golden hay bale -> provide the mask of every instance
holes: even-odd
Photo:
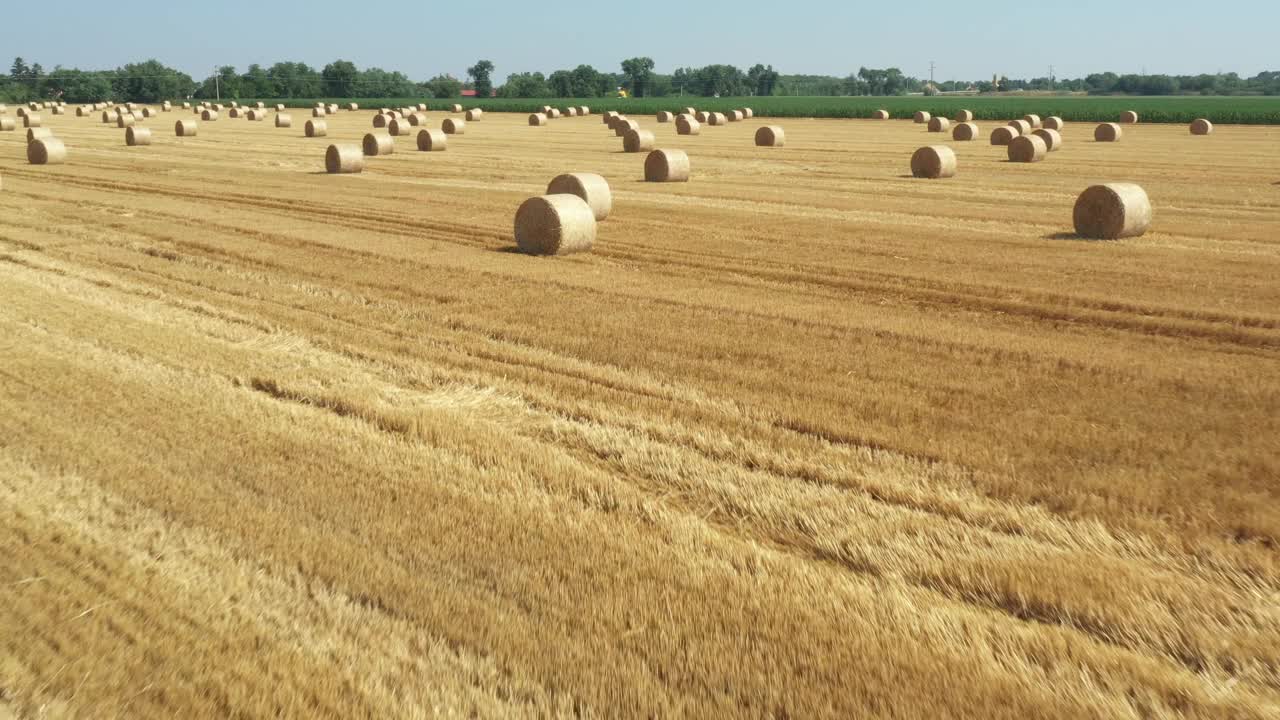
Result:
[[[182,104],[182,108],[185,109],[190,109],[191,107],[191,103],[189,102],[183,102]]]
[[[542,113],[533,113],[528,116],[528,124],[531,126],[545,126],[548,120],[546,115]]]
[[[979,126],[972,122],[961,122],[956,125],[951,133],[954,141],[972,141],[977,139],[980,133]]]
[[[950,122],[946,117],[936,116],[929,120],[927,128],[929,132],[947,132],[950,128]]]
[[[164,101],[161,105],[161,110],[164,112],[170,112],[172,109],[172,103],[169,101]]]
[[[1208,120],[1200,117],[1191,123],[1190,128],[1190,134],[1199,136],[1211,134],[1213,131],[1213,124]]]
[[[656,121],[659,123],[668,123],[673,122],[675,118],[674,114],[668,111],[659,111],[656,116]]]
[[[214,104],[211,109],[216,112],[221,113],[224,109],[223,104]]]
[[[1090,186],[1078,197],[1073,210],[1073,222],[1077,234],[1083,237],[1098,239],[1114,239],[1141,236],[1149,227],[1153,214],[1148,196],[1140,186],[1130,183],[1112,183]]]
[[[645,181],[650,182],[688,182],[690,175],[690,163],[687,154],[681,150],[671,150],[655,149],[646,157],[645,166]]]
[[[416,105],[416,110],[419,112],[426,112],[428,109],[426,103],[420,103]],[[358,109],[358,105],[351,103],[352,107],[349,109],[354,110]]]
[[[549,113],[552,108],[550,105],[543,105],[539,111],[540,112],[544,114],[545,114]]]
[[[584,199],[572,194],[555,194],[530,198],[520,205],[515,216],[514,231],[517,246],[522,252],[540,255],[559,255],[590,250],[596,236],[596,221],[592,209]]]
[[[387,125],[388,134],[394,137],[412,135],[412,125],[405,119],[398,118],[390,121]]]
[[[359,146],[351,144],[333,144],[327,148],[325,159],[326,171],[331,174],[359,173],[363,171],[365,164],[364,154]]]
[[[347,110],[353,112],[359,110],[359,105],[356,103],[348,103]],[[426,109],[425,105],[420,105],[418,110],[424,110]]]
[[[65,110],[62,106],[55,106],[50,108],[51,114],[56,115],[60,115],[64,114]]]
[[[463,112],[463,107],[459,104],[453,104],[449,110],[454,113],[459,113]]]
[[[53,137],[53,133],[51,129],[42,127],[37,127],[33,128],[29,128],[26,135],[28,144],[29,143],[38,138]]]
[[[972,111],[966,109],[962,109],[957,112],[955,116],[954,121],[958,123],[965,123],[972,122],[974,118],[974,115]]]
[[[421,112],[415,112],[406,117],[406,119],[409,125],[413,127],[424,126],[428,120],[427,116]]]
[[[1043,128],[1048,129],[1055,130],[1060,132],[1064,129],[1065,125],[1064,121],[1059,117],[1055,116],[1051,116],[1044,119],[1043,124]]]
[[[1029,124],[1032,129],[1037,129],[1042,127],[1042,122],[1040,116],[1033,114],[1029,114],[1024,116],[1023,120]]]
[[[476,122],[480,121],[483,115],[483,111],[478,108],[474,108],[467,111],[464,117],[467,122]]]
[[[286,108],[284,104],[277,103],[275,107],[276,112],[282,112],[286,110]]]
[[[1025,135],[1029,134],[1032,128],[1029,122],[1025,120],[1013,120],[1008,123],[1008,126],[1017,130],[1019,135]]]
[[[619,118],[614,125],[615,136],[620,137],[625,137],[628,132],[639,129],[639,125],[636,121],[624,118]]]
[[[390,121],[395,118],[385,113],[380,113],[373,116],[372,124],[374,128],[385,128]]]
[[[244,114],[242,110],[236,107],[232,107],[228,112],[228,116],[233,119],[240,118]]]
[[[416,139],[418,151],[431,152],[445,151],[447,148],[447,140],[448,136],[443,132],[439,130],[429,129],[420,129]]]
[[[254,109],[257,109],[262,110],[266,109],[265,103],[261,101],[259,101],[255,103]]]
[[[739,122],[744,120],[745,116],[741,110],[734,110],[726,114],[726,118],[727,118],[729,122]]]
[[[557,119],[562,116],[562,112],[556,108],[552,108],[547,114],[548,119]]]
[[[451,135],[458,135],[465,134],[466,125],[465,121],[457,119],[447,118],[442,123],[442,129],[444,133]]]
[[[23,117],[24,127],[29,128],[36,127],[40,127],[42,123],[42,120],[40,115],[32,113],[28,113]]]
[[[990,139],[990,144],[996,146],[1001,146],[1008,145],[1012,140],[1020,135],[1018,129],[1007,126],[995,128]]]
[[[312,117],[317,118],[324,117],[328,114],[326,109],[317,107],[312,109]]]
[[[233,109],[238,107],[238,102],[233,100],[229,102],[230,108],[234,108]]]
[[[286,113],[277,113],[275,117],[274,124],[276,128],[290,128],[292,124],[292,119],[290,114]]]
[[[1122,129],[1117,123],[1102,123],[1096,127],[1094,135],[1097,142],[1114,142],[1119,141],[1122,135]]]
[[[762,147],[783,147],[785,144],[785,134],[781,126],[765,126],[758,128],[755,134],[755,145]]]
[[[211,109],[205,109],[201,114],[201,119],[205,121],[212,122],[218,120],[218,111]]]
[[[679,114],[686,114],[691,116],[695,116],[695,120],[698,111],[692,107],[685,107]]]
[[[917,124],[926,124],[930,121],[932,117],[930,113],[925,111],[917,111],[914,115],[914,122]]]
[[[1008,159],[1010,162],[1027,163],[1038,162],[1043,160],[1048,150],[1045,140],[1035,135],[1022,135],[1012,140],[1009,144],[1007,150]]]
[[[744,119],[752,119],[754,116],[754,111],[750,108],[744,108],[740,111],[743,113]]]
[[[717,112],[709,113],[708,120],[709,124],[713,126],[721,126],[727,124],[728,120],[725,114]]]
[[[710,116],[711,114],[706,111],[698,111],[693,115],[696,121],[702,124],[708,124],[710,120]]]
[[[577,196],[584,200],[592,210],[595,220],[602,221],[608,217],[612,208],[612,197],[611,190],[605,178],[595,173],[567,173],[556,177],[548,184],[546,195],[568,194]]]
[[[588,116],[591,112],[589,106],[579,106],[579,112],[580,116]]]
[[[198,125],[194,120],[180,120],[175,123],[175,135],[178,137],[194,137],[197,135]]]
[[[949,178],[955,176],[957,165],[956,156],[950,147],[941,145],[920,147],[912,156],[910,164],[913,177],[930,179]]]
[[[682,114],[677,117],[676,124],[676,130],[679,135],[700,135],[701,125],[691,114]]]
[[[82,106],[77,108],[76,113],[76,117],[85,117],[90,115],[90,109]]]
[[[653,150],[655,143],[653,132],[646,130],[634,129],[629,131],[623,136],[624,152],[630,153],[641,152],[647,152]]]
[[[248,111],[246,114],[247,120],[255,122],[260,121],[264,121],[268,115],[268,112],[264,109],[259,109],[255,108]]]
[[[1138,114],[1134,111],[1126,111],[1121,114],[1119,121],[1120,123],[1129,124],[1136,124],[1139,120]]]
[[[60,164],[65,161],[67,154],[66,148],[62,141],[55,137],[35,138],[27,147],[27,155],[29,163],[35,165]]]
[[[579,113],[578,108],[574,106],[571,106],[566,109],[565,114],[570,117],[576,117]]]
[[[16,111],[17,117],[24,117],[28,114],[29,110],[24,107],[18,107]]]
[[[602,116],[603,124],[612,126],[612,122],[620,115],[617,111],[606,111]],[[550,108],[547,108],[546,111],[549,112]]]
[[[1063,142],[1062,137],[1059,131],[1045,128],[1042,127],[1033,131],[1032,135],[1041,139],[1045,144],[1048,152],[1054,152],[1060,150]]]
[[[142,111],[142,118],[151,118],[157,115],[157,111],[149,107],[145,107]]]
[[[364,155],[369,156],[379,156],[392,154],[394,151],[394,139],[389,134],[383,133],[369,133],[364,136],[362,146]]]
[[[315,138],[327,136],[327,124],[326,120],[313,118],[308,120],[304,126],[304,135],[308,138]]]
[[[122,129],[134,126],[136,121],[135,115],[130,114],[119,115],[117,119],[117,127]]]
[[[134,127],[130,127],[126,129],[125,137],[126,145],[131,147],[136,146],[148,146],[152,144],[152,131],[148,128]]]
[[[15,131],[16,123],[14,118],[6,116],[0,116],[0,131]]]
[[[336,114],[339,110],[339,105],[332,103],[327,106],[326,110],[327,114],[331,115]]]

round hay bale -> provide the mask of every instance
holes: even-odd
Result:
[[[420,112],[416,112],[409,115],[406,119],[409,125],[413,127],[425,126],[428,120],[426,115]]]
[[[936,116],[929,120],[927,128],[929,132],[937,132],[942,133],[950,130],[950,122],[946,117]]]
[[[431,152],[443,151],[447,149],[447,135],[443,132],[439,130],[429,129],[420,129],[416,139],[418,151]]]
[[[1042,161],[1048,151],[1046,141],[1037,135],[1022,135],[1012,140],[1009,144],[1007,150],[1008,160],[1012,162],[1027,163]]]
[[[308,120],[304,126],[304,135],[308,138],[315,138],[327,136],[327,124],[326,120],[313,118]]]
[[[785,144],[785,134],[781,126],[765,126],[758,128],[755,134],[755,145],[761,147],[783,147]]]
[[[220,114],[224,109],[223,105],[215,103],[211,109]]]
[[[1122,135],[1122,129],[1117,123],[1102,123],[1095,128],[1094,138],[1098,142],[1115,142],[1119,141]]]
[[[454,113],[459,113],[463,112],[463,107],[459,104],[453,104],[449,110]]]
[[[741,110],[734,110],[726,114],[726,117],[729,122],[739,122],[744,120],[745,116]]]
[[[1190,134],[1200,136],[1211,134],[1213,131],[1213,125],[1208,119],[1200,118],[1192,122],[1190,126]]]
[[[1008,123],[1008,126],[1017,130],[1019,135],[1025,135],[1029,134],[1032,128],[1029,122],[1025,120],[1013,120]]]
[[[464,117],[466,121],[472,122],[476,122],[480,121],[483,115],[483,111],[478,108],[474,108],[467,111]]]
[[[338,174],[359,173],[363,171],[365,164],[365,158],[361,148],[352,144],[333,144],[327,148],[325,159],[326,171],[331,174]]]
[[[1048,129],[1055,130],[1060,132],[1064,129],[1065,125],[1064,121],[1059,117],[1055,116],[1051,116],[1044,119],[1043,124],[1043,129]]]
[[[65,111],[64,107],[60,106],[55,106],[50,108],[51,114],[56,115],[62,115]]]
[[[914,115],[914,122],[917,124],[928,124],[932,117],[930,113],[925,111],[917,111]]]
[[[372,157],[392,154],[394,151],[394,141],[393,137],[385,133],[368,133],[363,137],[362,147],[364,155]]]
[[[553,108],[547,113],[548,119],[557,119],[562,117],[562,112],[557,108]]]
[[[189,102],[183,102],[182,104],[182,108],[185,109],[190,109],[191,107],[191,103]]]
[[[14,118],[6,116],[0,116],[0,131],[15,131],[16,123]]]
[[[60,139],[53,137],[35,138],[27,147],[27,155],[29,163],[35,165],[61,164],[65,161],[67,154],[66,147]]]
[[[239,118],[244,114],[239,107],[233,107],[229,110],[228,114],[230,118],[235,119]]]
[[[426,103],[418,103],[416,106],[417,111],[425,113],[428,109]],[[352,102],[352,110],[358,109],[358,105]]]
[[[117,119],[117,127],[121,129],[134,126],[136,119],[134,115],[130,114],[119,115]]]
[[[750,119],[754,118],[754,111],[750,108],[743,108],[742,111],[744,119]]]
[[[150,107],[145,107],[142,111],[142,118],[151,118],[157,115],[157,111],[156,111]]]
[[[28,113],[23,118],[25,128],[40,127],[42,123],[42,120],[40,115],[32,113]]]
[[[552,108],[550,105],[545,105],[543,106],[542,106],[539,112],[545,114],[549,113]]]
[[[84,117],[89,116],[90,112],[91,112],[88,108],[84,107],[78,107],[76,111],[76,117]]]
[[[312,109],[312,118],[319,118],[327,116],[327,109],[318,107]]]
[[[148,146],[152,144],[152,131],[148,128],[134,127],[130,127],[126,129],[125,137],[126,145],[131,147],[138,146]]]
[[[659,111],[656,116],[656,121],[659,123],[669,123],[673,122],[675,118],[674,114],[668,111]]]
[[[37,138],[54,137],[51,129],[43,127],[28,128],[27,131],[26,136],[28,144]]]
[[[580,116],[586,116],[590,115],[590,110],[589,106],[579,106],[579,112]]]
[[[465,134],[466,125],[465,121],[457,119],[447,118],[442,123],[442,129],[444,133],[451,135],[458,135]]]
[[[620,114],[616,111],[606,111],[602,116],[602,123],[611,127],[613,122]],[[547,108],[545,112],[549,112],[550,108]]]
[[[264,110],[265,108],[265,103],[261,101],[259,101],[255,103],[254,109]]]
[[[528,116],[528,124],[531,126],[545,126],[548,122],[546,114],[540,113],[533,113]]]
[[[238,102],[234,100],[231,100],[229,104],[232,109],[233,107],[233,109],[238,107]],[[132,104],[129,105],[132,107]]]
[[[267,116],[267,111],[263,109],[256,109],[256,108],[248,111],[246,115],[248,120],[252,122],[263,121]]]
[[[201,118],[203,121],[212,122],[218,120],[218,111],[211,109],[205,109],[201,114]]]
[[[709,124],[711,114],[706,111],[698,111],[693,115],[696,121],[702,124]]]
[[[1063,142],[1062,137],[1059,131],[1041,127],[1033,131],[1032,135],[1041,139],[1045,144],[1048,152],[1054,152],[1060,150]]]
[[[576,195],[585,201],[592,210],[595,220],[602,221],[608,217],[612,208],[612,199],[611,188],[602,176],[592,173],[567,173],[555,177],[549,184],[546,191],[547,195],[565,194]]]
[[[390,121],[387,126],[387,130],[390,135],[394,137],[401,136],[407,136],[411,134],[413,126],[409,123],[407,119],[398,118]]]
[[[713,126],[721,126],[727,124],[728,121],[726,115],[722,113],[715,112],[709,114],[708,119],[709,124]]]
[[[24,107],[18,107],[16,111],[16,116],[21,118],[26,116],[30,110]]]
[[[653,150],[655,142],[653,131],[634,129],[627,132],[623,137],[624,152],[631,153]]]
[[[1115,239],[1140,236],[1149,228],[1153,213],[1148,196],[1140,185],[1129,183],[1112,183],[1090,186],[1078,197],[1073,210],[1073,222],[1077,234],[1085,238],[1100,239]]]
[[[1138,114],[1134,111],[1126,111],[1120,114],[1119,122],[1125,124],[1136,124],[1139,120]]]
[[[621,118],[616,121],[614,127],[616,137],[625,137],[628,132],[639,129],[639,125],[637,121]]]
[[[682,114],[676,118],[676,130],[679,135],[700,135],[701,124],[691,115],[686,114]]]
[[[974,114],[971,110],[963,109],[957,112],[954,119],[955,123],[965,123],[972,122],[974,118]]]
[[[1037,129],[1042,127],[1042,122],[1040,116],[1033,114],[1029,114],[1024,116],[1023,120],[1029,124],[1032,129]]]
[[[578,108],[574,106],[569,106],[565,111],[565,115],[571,117],[576,117],[579,113]]]
[[[645,163],[645,181],[650,182],[688,182],[690,175],[690,163],[687,154],[681,150],[670,150],[656,149],[648,154]]]
[[[275,117],[274,124],[276,128],[290,128],[292,124],[292,119],[290,114],[286,113],[277,113]]]
[[[1015,138],[1019,136],[1019,131],[1015,128],[1007,126],[995,128],[990,139],[990,144],[994,146],[1006,146]]]
[[[348,103],[347,108],[348,111],[354,112],[359,110],[359,105],[356,103]],[[419,105],[419,110],[426,110],[426,105]]]
[[[522,252],[539,255],[559,255],[590,250],[596,236],[596,219],[591,208],[585,200],[573,194],[553,194],[527,199],[517,210],[514,223],[515,241]]]
[[[286,108],[284,104],[277,103],[275,107],[276,112],[283,112],[287,109]]]
[[[692,107],[685,107],[680,114],[686,114],[691,116],[695,116],[695,120],[698,111]]]
[[[164,112],[168,112],[172,111],[172,103],[169,101],[164,101],[161,106],[161,110]]]
[[[921,147],[913,153],[910,163],[913,177],[920,178],[936,179],[953,177],[956,173],[957,163],[955,153],[950,147],[942,145]]]
[[[954,141],[974,141],[979,137],[980,131],[979,126],[972,122],[963,122],[956,125],[951,133]]]
[[[339,110],[339,105],[332,103],[327,106],[326,111],[329,115],[337,114]]]
[[[175,123],[175,135],[178,137],[194,137],[197,135],[198,125],[194,120],[180,120]]]
[[[374,128],[385,128],[390,121],[395,118],[387,114],[383,113],[379,113],[373,117],[372,124]]]

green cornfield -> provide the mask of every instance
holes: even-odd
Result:
[[[1101,97],[1049,95],[1028,95],[1024,96],[778,97],[719,98],[702,97],[530,99],[482,99],[468,98],[443,100],[415,98],[339,99],[325,100],[343,105],[355,101],[364,108],[394,107],[425,102],[432,111],[457,103],[497,112],[532,112],[544,106],[588,105],[594,112],[612,110],[641,116],[690,106],[711,111],[726,111],[749,106],[759,117],[869,118],[876,109],[887,109],[894,118],[909,117],[919,110],[949,117],[962,108],[972,110],[976,119],[1003,120],[1030,114],[1060,117],[1067,121],[1097,122],[1115,121],[1123,110],[1136,110],[1142,122],[1188,123],[1201,116],[1219,124],[1257,124],[1280,125],[1280,97],[1253,96],[1243,97]],[[280,102],[293,107],[308,107],[322,99],[263,100],[271,104]]]

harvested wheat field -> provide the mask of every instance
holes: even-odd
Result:
[[[355,174],[325,174],[326,144],[361,142],[372,113],[332,114],[323,144],[269,123],[219,120],[188,139],[158,132],[152,147],[126,148],[115,129],[67,115],[47,118],[68,152],[64,165],[28,166],[19,133],[0,133],[0,712],[24,717],[325,716],[1277,718],[1280,701],[1280,128],[1216,125],[1212,137],[1191,137],[1185,125],[1127,125],[1121,143],[1094,143],[1091,124],[1068,125],[1062,149],[1033,164],[1008,163],[1006,147],[957,142],[955,178],[912,179],[912,152],[939,139],[911,121],[785,120],[786,148],[754,147],[759,118],[679,137],[673,124],[644,123],[660,147],[689,153],[689,183],[644,183],[644,155],[628,154],[596,115],[529,127],[526,115],[488,113],[441,152],[418,152],[411,136]],[[544,258],[515,253],[514,211],[564,172],[601,173],[612,186],[613,208],[588,253]],[[1155,218],[1143,237],[1093,243],[1072,234],[1072,205],[1087,186],[1134,181],[1149,194]]]

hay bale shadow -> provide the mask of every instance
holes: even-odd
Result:
[[[1075,232],[1059,232],[1042,236],[1042,239],[1049,240],[1067,240],[1085,242],[1094,242],[1095,239],[1085,237]]]

